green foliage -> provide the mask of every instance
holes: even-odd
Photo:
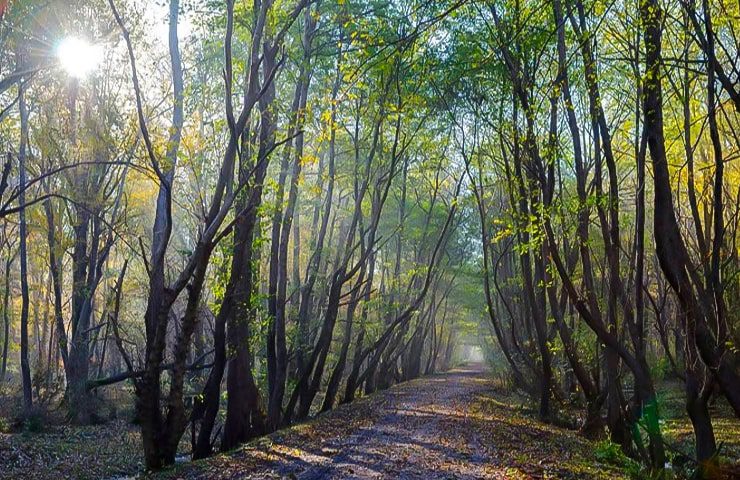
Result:
[[[651,374],[655,381],[661,381],[665,379],[673,373],[673,369],[671,365],[669,360],[665,357],[661,357],[651,364]]]
[[[12,428],[10,422],[4,417],[0,417],[0,433],[10,433]]]
[[[32,433],[39,433],[43,432],[46,426],[46,421],[44,413],[38,408],[34,408],[32,411],[25,415],[22,424],[22,431],[29,434]]]
[[[629,477],[636,480],[645,478],[646,473],[643,468],[639,463],[625,455],[619,445],[608,440],[604,440],[597,443],[594,450],[594,456],[598,461],[621,467],[627,473]]]

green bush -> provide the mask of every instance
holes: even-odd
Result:
[[[596,459],[602,462],[608,463],[616,465],[622,465],[623,459],[627,458],[623,453],[619,445],[606,440],[597,443],[595,451],[595,455]]]
[[[646,472],[640,463],[626,456],[622,451],[619,445],[607,440],[596,443],[595,457],[598,461],[621,467],[628,476],[633,479],[642,479],[646,478]]]
[[[22,429],[23,433],[39,433],[43,431],[46,423],[44,413],[38,410],[34,410],[26,415],[23,420]]]
[[[11,425],[9,421],[5,418],[4,417],[0,417],[0,433],[10,433],[11,431]]]

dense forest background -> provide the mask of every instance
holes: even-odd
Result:
[[[116,410],[131,404],[140,429],[146,468],[157,469],[173,464],[184,441],[199,459],[401,382],[452,367],[480,348],[511,389],[527,395],[540,421],[562,425],[570,414],[586,437],[607,436],[621,451],[658,476],[676,453],[664,436],[663,386],[679,386],[695,439],[693,451],[684,451],[697,475],[711,478],[725,461],[711,421],[718,407],[740,417],[740,260],[738,244],[740,221],[740,3],[724,0],[551,0],[440,1],[258,0],[250,1],[0,0],[0,312],[0,393],[9,430],[29,428],[57,412],[75,426],[103,422]]]

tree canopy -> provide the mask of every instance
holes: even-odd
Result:
[[[592,438],[605,433],[625,453],[659,476],[673,455],[664,434],[661,394],[667,381],[680,384],[695,438],[695,474],[711,479],[721,466],[710,406],[718,400],[740,417],[740,303],[739,45],[740,5],[729,1],[593,0],[338,0],[160,0],[0,1],[0,240],[2,393],[18,400],[18,417],[31,418],[45,404],[61,402],[68,422],[80,425],[98,422],[111,401],[106,392],[129,385],[148,470],[173,465],[188,427],[193,458],[203,458],[398,383],[446,369],[466,359],[467,345],[481,345],[489,363],[536,406],[539,421],[558,424],[564,407],[578,413],[580,432]]]

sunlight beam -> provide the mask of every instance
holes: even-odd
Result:
[[[59,61],[60,66],[64,69],[69,76],[79,79],[83,79],[87,76],[95,69],[102,59],[103,55],[103,48],[99,45],[94,45],[79,37],[70,36],[63,39],[58,46],[56,50],[56,55]]]

